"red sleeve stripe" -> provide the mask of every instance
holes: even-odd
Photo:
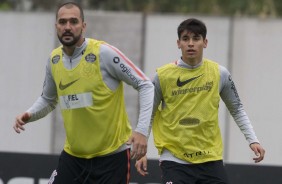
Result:
[[[148,78],[131,62],[133,61],[131,61],[116,48],[111,45],[107,44],[106,45],[108,46],[116,52],[119,56],[123,58],[126,63],[131,67],[133,68],[133,69],[139,76],[140,78],[141,76],[142,80],[146,80]]]

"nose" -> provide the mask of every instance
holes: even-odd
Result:
[[[191,47],[194,45],[193,39],[189,39],[188,42],[188,46]]]
[[[71,29],[71,25],[69,21],[67,21],[65,25],[65,30],[70,30]]]

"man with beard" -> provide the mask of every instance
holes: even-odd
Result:
[[[18,133],[25,130],[24,125],[29,122],[35,121],[44,117],[54,109],[59,102],[66,132],[66,141],[57,168],[53,173],[48,184],[75,184],[79,183],[112,184],[122,184],[129,183],[130,171],[130,157],[138,160],[146,154],[147,150],[147,140],[146,136],[148,132],[153,103],[154,87],[146,75],[131,62],[123,53],[113,46],[104,42],[88,38],[84,38],[83,34],[86,28],[83,11],[78,4],[69,2],[59,6],[56,15],[56,27],[58,38],[63,45],[53,50],[48,61],[46,69],[46,74],[42,94],[27,111],[17,116],[13,128]],[[136,129],[132,132],[126,112],[123,89],[123,81],[139,91],[140,114]]]

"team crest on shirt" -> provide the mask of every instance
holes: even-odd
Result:
[[[58,63],[60,59],[60,55],[55,55],[52,59],[52,63],[55,64],[57,64]]]
[[[96,55],[95,55],[92,53],[89,54],[85,56],[85,60],[90,63],[92,63],[96,61]]]

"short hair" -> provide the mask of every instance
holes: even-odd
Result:
[[[191,32],[197,35],[201,35],[203,38],[204,39],[206,38],[207,30],[206,26],[203,22],[199,20],[194,18],[189,18],[191,19],[187,19],[182,22],[181,23],[178,27],[177,30],[179,40],[180,38],[182,33],[187,30],[189,32]]]
[[[74,6],[77,6],[75,7],[79,8],[80,12],[80,16],[82,20],[83,23],[84,21],[84,13],[82,7],[78,4],[74,2],[65,2],[67,3],[60,4],[57,9],[56,14],[56,20],[58,17],[58,13],[61,8],[65,6],[68,8],[70,8]]]

